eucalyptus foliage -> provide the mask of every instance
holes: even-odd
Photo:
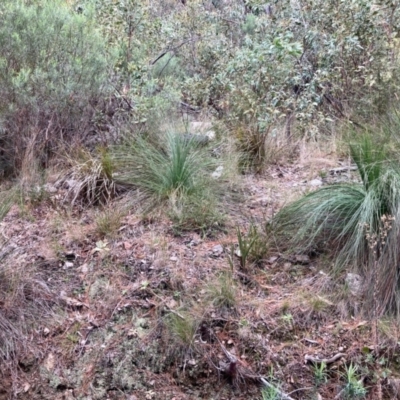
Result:
[[[235,1],[231,0],[193,0],[182,3],[174,0],[147,1],[79,0],[83,7],[94,5],[97,20],[107,38],[110,47],[117,47],[118,60],[114,65],[116,84],[120,93],[124,93],[135,106],[133,114],[136,122],[152,124],[154,113],[177,111],[193,112],[206,110],[222,121],[236,141],[240,152],[244,153],[243,164],[260,169],[268,155],[266,148],[270,137],[274,137],[284,130],[289,139],[296,133],[309,138],[334,129],[337,120],[350,120],[363,125],[374,114],[385,114],[392,100],[399,96],[399,50],[400,8],[395,0],[332,1],[320,0],[262,2],[258,0]]]
[[[309,0],[295,2],[288,0],[265,3],[255,0],[241,2],[229,0],[194,0],[183,3],[170,0],[151,2],[142,0],[117,2],[110,0],[85,0],[78,4],[95,4],[98,19],[111,44],[120,46],[117,68],[138,103],[139,111],[146,113],[146,95],[143,90],[150,79],[167,98],[170,90],[178,90],[185,102],[198,107],[209,107],[216,115],[233,124],[242,121],[264,129],[272,123],[295,115],[299,126],[305,128],[312,122],[330,123],[334,118],[367,117],[370,110],[384,111],[397,91],[399,83],[395,72],[398,68],[400,13],[396,0],[337,1]],[[307,134],[316,133],[307,129]]]

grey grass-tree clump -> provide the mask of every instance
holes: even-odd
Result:
[[[345,269],[355,269],[364,276],[366,281],[376,286],[380,313],[390,311],[400,316],[400,288],[398,283],[400,256],[400,167],[383,145],[377,145],[369,135],[365,135],[350,146],[350,154],[357,166],[361,182],[335,184],[321,188],[284,207],[275,217],[274,222],[278,235],[288,241],[290,251],[309,252],[320,250],[333,252],[335,258],[334,269],[337,273]],[[366,290],[367,304],[372,304],[372,289]],[[375,269],[377,269],[377,282],[371,281]]]
[[[113,147],[111,152],[116,171],[114,176],[118,183],[133,188],[135,193],[136,204],[146,215],[158,209],[167,213],[179,229],[202,229],[221,223],[221,215],[219,211],[219,205],[223,194],[222,181],[214,179],[211,175],[216,165],[216,160],[212,158],[210,152],[202,145],[184,135],[169,133],[153,136],[140,136],[127,140],[125,144]]]

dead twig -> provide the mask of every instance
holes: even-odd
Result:
[[[305,363],[310,362],[311,362],[315,364],[320,364],[325,363],[326,365],[331,364],[343,357],[347,356],[346,355],[345,353],[337,353],[337,354],[330,358],[326,358],[320,359],[309,355],[305,355]]]

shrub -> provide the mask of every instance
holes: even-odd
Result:
[[[20,166],[27,146],[34,140],[36,156],[42,164],[46,164],[50,155],[65,142],[82,141],[90,130],[93,111],[102,95],[107,72],[107,63],[103,41],[88,13],[84,15],[74,12],[62,0],[45,0],[41,2],[30,2],[22,0],[4,0],[0,6],[2,22],[0,29],[0,138],[1,156],[0,166],[7,172],[15,172]]]
[[[215,166],[215,161],[207,150],[199,146],[195,139],[183,135],[168,133],[155,138],[142,136],[128,142],[124,145],[115,147],[111,150],[113,159],[117,170],[116,179],[124,185],[129,185],[136,189],[137,203],[144,212],[148,213],[158,208],[163,207],[174,221],[177,227],[184,229],[202,229],[220,222],[217,200],[221,199],[223,191],[221,181],[212,178],[211,174]]]
[[[288,240],[289,246],[298,251],[307,252],[323,249],[333,249],[333,253],[336,258],[334,264],[339,270],[345,267],[356,268],[370,280],[376,267],[378,274],[377,290],[380,303],[380,312],[392,310],[398,314],[400,310],[400,289],[397,281],[400,252],[399,242],[400,238],[400,170],[399,165],[391,160],[385,148],[375,145],[370,136],[365,136],[350,147],[352,158],[356,162],[362,183],[336,184],[319,189],[284,207],[276,216],[274,222],[279,233]],[[369,292],[369,301],[372,301],[373,294]],[[394,219],[389,227],[386,221]]]

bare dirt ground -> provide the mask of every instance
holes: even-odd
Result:
[[[244,176],[245,202],[232,208],[226,230],[204,238],[198,233],[175,234],[167,220],[143,220],[132,212],[124,216],[115,235],[103,238],[96,230],[96,210],[70,210],[58,204],[59,193],[52,193],[45,201],[22,209],[15,206],[1,224],[3,262],[10,263],[30,277],[33,293],[39,293],[48,310],[26,334],[9,370],[4,364],[0,387],[0,399],[167,399],[260,399],[263,378],[294,399],[337,399],[346,383],[345,367],[351,364],[359,366],[359,377],[368,391],[367,399],[376,399],[376,373],[382,377],[384,398],[397,398],[396,387],[399,365],[397,332],[387,324],[380,337],[380,371],[370,357],[373,347],[370,322],[348,311],[357,309],[357,297],[341,301],[339,284],[324,272],[324,263],[329,262],[324,256],[284,255],[272,245],[264,260],[255,265],[241,265],[237,252],[237,225],[246,234],[251,221],[261,227],[287,201],[299,194],[336,179],[351,179],[343,173],[338,177],[330,174],[330,170],[344,164],[326,157],[317,160],[312,163],[304,162],[283,166],[273,165],[261,176]],[[327,369],[318,381],[317,370],[324,359]],[[24,299],[29,302],[35,301],[27,286]],[[0,310],[10,311],[14,305],[0,303]]]

